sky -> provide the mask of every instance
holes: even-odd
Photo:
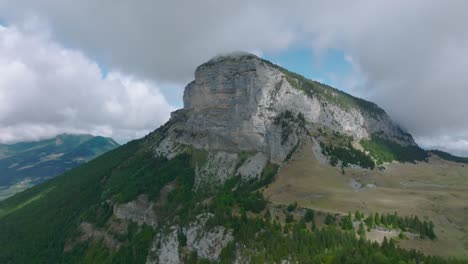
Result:
[[[468,20],[465,15],[468,5],[468,1],[460,0],[442,1],[420,0],[293,1],[241,0],[236,1],[210,0],[195,1],[123,0],[0,0],[0,143],[8,143],[45,138],[61,133],[88,133],[112,137],[121,142],[140,137],[160,126],[169,118],[170,112],[181,107],[184,86],[193,79],[195,67],[218,54],[240,50],[254,53],[307,77],[329,84],[354,95],[376,102],[398,123],[412,134],[420,145],[426,148],[438,148],[455,154],[468,156],[468,73]]]

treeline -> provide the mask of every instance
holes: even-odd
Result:
[[[399,248],[394,241],[385,239],[381,245],[375,242],[368,241],[363,238],[357,238],[353,232],[343,231],[333,226],[316,229],[309,228],[307,222],[303,219],[286,224],[282,224],[269,216],[267,211],[264,216],[254,217],[248,217],[244,211],[240,216],[225,215],[218,221],[233,229],[234,239],[227,247],[222,250],[220,263],[233,263],[239,255],[248,263],[280,263],[287,261],[294,263],[394,263],[463,263],[452,260],[446,260],[436,257],[425,256],[421,253],[414,250],[407,250]],[[188,263],[204,263],[203,261],[195,257]]]
[[[468,157],[463,157],[455,156],[443,151],[437,150],[430,150],[430,153],[432,153],[440,157],[441,158],[446,160],[455,162],[468,164]]]
[[[364,149],[369,152],[379,165],[385,162],[390,162],[395,160],[401,162],[410,162],[423,161],[427,160],[428,156],[427,152],[417,146],[404,146],[392,141],[383,138],[377,134],[373,134],[370,140],[364,139],[360,142]]]
[[[220,263],[233,263],[239,254],[249,263],[280,263],[285,260],[294,263],[464,263],[456,260],[447,260],[436,257],[426,256],[414,250],[407,250],[399,248],[393,239],[389,240],[385,238],[382,244],[366,240],[365,222],[370,228],[380,226],[390,228],[399,228],[405,231],[420,230],[424,237],[435,238],[432,222],[421,221],[416,217],[401,217],[396,214],[372,214],[366,218],[362,212],[343,216],[327,213],[324,217],[325,228],[317,228],[316,223],[317,213],[311,209],[299,209],[297,203],[290,204],[279,211],[285,214],[285,221],[281,222],[277,214],[273,218],[261,193],[257,192],[250,192],[249,188],[240,186],[235,192],[231,191],[236,184],[233,180],[216,197],[209,209],[215,216],[208,221],[207,229],[217,225],[221,225],[233,230],[234,240],[222,251]],[[189,263],[204,263],[203,260],[192,254]],[[353,221],[360,221],[356,238]],[[247,211],[255,212],[257,216],[247,216]]]
[[[399,229],[403,231],[403,232],[407,231],[414,232],[419,234],[421,238],[428,238],[432,240],[436,238],[434,230],[434,225],[432,221],[422,221],[416,216],[410,216],[400,217],[396,212],[392,214],[383,214],[379,215],[379,213],[371,214],[366,218],[364,220],[369,229],[374,227],[379,226],[385,227],[391,229]]]
[[[336,146],[325,144],[322,142],[320,142],[321,149],[323,154],[330,157],[330,165],[337,166],[340,160],[342,162],[342,166],[345,167],[349,166],[349,164],[353,164],[364,168],[375,169],[375,164],[371,157],[370,157],[363,152],[354,148],[349,142],[346,147],[342,146]]]

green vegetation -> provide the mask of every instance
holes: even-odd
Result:
[[[351,214],[348,214],[348,215],[341,218],[340,225],[341,226],[343,230],[353,230],[354,228],[353,226]]]
[[[287,207],[287,211],[290,212],[294,211],[297,207],[297,202],[295,202],[293,203],[288,205]]]
[[[372,157],[376,160],[379,165],[385,162],[390,162],[395,160],[401,162],[410,162],[423,161],[427,160],[428,156],[427,152],[417,146],[404,146],[392,141],[383,138],[378,134],[373,134],[370,140],[364,139],[360,142],[364,149],[370,153]]]
[[[268,163],[264,168],[261,175],[261,178],[253,183],[253,184],[255,187],[255,189],[257,189],[264,186],[268,186],[274,179],[278,171],[279,167],[278,165],[272,163]]]
[[[364,218],[364,217],[363,213],[362,213],[358,211],[356,211],[355,214],[355,220],[360,221]]]
[[[282,130],[281,138],[281,142],[282,146],[288,140],[290,133],[291,135],[294,131],[294,125],[298,125],[297,126],[302,129],[305,129],[305,126],[306,122],[303,114],[301,113],[296,114],[298,115],[294,115],[291,111],[287,110],[287,111],[281,113],[277,116],[275,118],[273,123],[277,126],[281,126]]]
[[[344,232],[334,227],[326,227],[313,231],[309,229],[301,222],[291,222],[285,225],[260,218],[252,218],[231,216],[224,218],[224,223],[234,227],[234,240],[222,251],[220,263],[233,263],[236,255],[236,244],[241,244],[245,246],[241,254],[248,263],[279,263],[283,260],[288,260],[294,263],[386,263],[461,263],[461,261],[451,260],[445,260],[435,257],[427,257],[413,250],[407,251],[396,246],[393,240],[385,240],[381,245],[357,238],[353,232]]]
[[[366,231],[363,223],[361,221],[359,224],[358,234],[361,240],[362,239],[366,239]]]
[[[446,160],[455,162],[468,164],[468,158],[466,157],[460,157],[449,154],[449,153],[438,150],[431,150],[429,152],[438,156],[441,158]]]
[[[313,80],[308,79],[298,74],[289,71],[268,61],[262,60],[267,64],[279,70],[285,74],[289,83],[295,88],[300,90],[310,97],[315,97],[322,101],[325,101],[338,106],[346,110],[356,109],[364,111],[370,115],[377,116],[384,115],[385,111],[373,103],[353,96],[335,88]]]
[[[101,201],[102,181],[111,174],[113,170],[122,164],[138,150],[139,142],[133,141],[96,159],[45,183],[31,188],[12,197],[0,203],[0,210],[8,210],[26,203],[26,205],[0,218],[0,245],[2,249],[0,253],[0,263],[45,263],[56,262],[63,258],[64,243],[72,236],[85,213]],[[29,203],[34,196],[39,198]]]
[[[399,229],[403,231],[407,231],[414,232],[419,234],[421,238],[428,238],[434,240],[436,237],[434,230],[434,224],[430,221],[422,221],[416,216],[410,216],[400,217],[396,212],[392,214],[384,214],[380,215],[377,213],[371,214],[364,220],[369,229],[378,226],[385,227],[391,229]]]
[[[194,166],[205,160],[206,152],[191,150],[170,160],[154,158],[151,143],[159,132],[143,139],[131,142],[44,184],[31,188],[0,203],[0,263],[144,263],[151,243],[156,233],[165,232],[165,224],[184,226],[194,220],[198,214],[209,212],[215,215],[207,221],[206,229],[220,224],[233,231],[234,241],[222,250],[220,263],[232,263],[236,255],[237,245],[244,245],[242,255],[251,263],[279,263],[285,259],[300,263],[399,263],[458,263],[454,261],[425,256],[419,252],[400,249],[390,240],[380,245],[356,238],[354,233],[341,230],[337,225],[337,216],[326,214],[325,222],[328,226],[324,228],[315,228],[315,214],[313,210],[307,209],[302,220],[295,220],[292,213],[298,211],[296,203],[285,210],[286,223],[280,223],[268,216],[267,203],[259,189],[272,181],[278,169],[278,165],[268,164],[260,180],[244,182],[238,177],[233,177],[214,192],[193,192],[194,178]],[[133,200],[141,194],[147,194],[150,200],[159,202],[161,191],[170,183],[176,187],[166,195],[168,200],[156,207],[160,228],[156,229],[145,225],[140,226],[129,221],[125,232],[114,237],[122,244],[119,249],[111,249],[99,241],[83,241],[64,253],[65,244],[78,236],[76,227],[85,220],[101,230],[108,230],[112,208],[108,201],[125,202]],[[184,258],[189,263],[208,263],[191,251]],[[346,230],[352,230],[351,215],[340,218],[341,227]],[[182,248],[188,239],[179,231],[177,237]],[[393,226],[394,220],[391,216],[379,221]],[[419,222],[430,231],[433,227],[430,222]],[[409,230],[418,226],[403,221]]]
[[[363,152],[354,148],[352,145],[352,137],[333,131],[332,135],[324,135],[329,137],[327,140],[328,143],[320,142],[320,146],[322,150],[322,154],[330,157],[330,165],[337,166],[340,160],[342,163],[342,168],[349,166],[349,164],[353,164],[365,168],[374,169],[375,164],[371,157],[370,157]],[[323,134],[327,133],[320,130],[322,135]]]
[[[306,209],[304,216],[304,221],[307,222],[311,222],[315,220],[315,214],[314,210],[310,209]]]
[[[330,165],[334,166],[338,166],[338,161],[342,162],[343,167],[347,167],[350,163],[365,168],[374,169],[375,165],[372,159],[367,155],[363,152],[353,148],[351,144],[346,147],[337,147],[330,145],[326,145],[321,142],[321,146],[323,154],[330,157]]]
[[[329,226],[335,226],[336,224],[336,216],[329,213],[327,213],[325,219],[324,223]]]
[[[182,207],[178,210],[173,209],[190,203],[193,194],[192,190],[194,177],[193,160],[191,155],[185,154],[171,160],[154,159],[151,148],[147,148],[148,142],[155,134],[141,140],[133,141],[94,160],[68,172],[59,177],[18,194],[0,203],[0,246],[4,249],[0,253],[0,263],[46,263],[62,261],[66,263],[87,262],[95,261],[99,263],[144,263],[155,230],[144,226],[132,229],[119,251],[115,252],[104,247],[101,243],[91,242],[77,244],[73,250],[64,255],[63,252],[65,243],[77,236],[76,230],[79,224],[84,221],[92,223],[98,228],[107,228],[107,222],[112,212],[112,208],[106,201],[110,199],[119,202],[128,202],[144,192],[152,199],[157,199],[160,191],[165,184],[174,181],[177,187],[167,197],[167,207],[160,211],[161,217],[178,215],[181,219],[188,216],[183,213]]]
[[[4,145],[0,144],[0,189],[6,189],[2,196],[6,197],[10,196],[18,191],[42,182],[49,178],[62,173],[67,170],[84,163],[118,146],[116,142],[110,138],[96,137],[89,135],[68,135],[64,134],[54,138],[33,142],[23,142],[10,145]],[[17,185],[20,188],[9,188]]]

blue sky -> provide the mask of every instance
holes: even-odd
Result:
[[[299,47],[286,50],[282,52],[273,54],[267,53],[263,55],[264,58],[277,64],[291,71],[302,75],[308,78],[327,84],[349,93],[348,87],[341,87],[342,83],[337,82],[334,76],[348,76],[352,74],[352,66],[345,58],[345,54],[338,50],[331,50],[324,54],[316,56],[311,48],[305,47]]]
[[[337,49],[330,50],[324,54],[316,55],[310,47],[293,47],[289,49],[274,53],[267,53],[261,54],[261,57],[281,66],[282,67],[311,79],[327,84],[346,92],[351,93],[350,89],[346,85],[345,77],[354,75],[351,63],[345,59],[345,54]],[[180,87],[180,84],[165,83],[161,85],[163,87],[162,91],[169,102],[174,106],[178,108],[183,108],[182,97],[184,87]]]

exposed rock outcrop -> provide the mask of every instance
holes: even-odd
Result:
[[[158,237],[154,241],[150,249],[150,252],[147,259],[147,264],[177,264],[181,263],[179,256],[178,247],[179,249],[179,244],[177,236],[177,230],[174,226],[173,228],[171,228],[169,233],[165,234],[158,234]]]
[[[187,250],[196,252],[198,257],[213,261],[218,261],[222,250],[229,242],[233,240],[232,230],[229,230],[222,226],[207,227],[207,220],[214,216],[208,213],[197,216],[196,220],[185,227],[171,226],[167,232],[160,233],[154,240],[148,256],[147,263],[174,263],[172,264],[182,263],[183,256],[182,258],[180,247],[185,247]],[[184,236],[186,240],[184,245],[180,245],[179,240],[179,236]]]
[[[245,178],[258,177],[261,166],[266,164],[265,159],[269,162],[281,165],[303,136],[307,136],[307,131],[322,127],[352,136],[356,140],[369,137],[374,133],[378,133],[384,137],[404,145],[411,145],[415,144],[411,136],[403,131],[391,121],[384,111],[372,103],[351,96],[333,88],[298,76],[251,54],[234,54],[214,58],[196,69],[195,80],[187,85],[184,94],[184,108],[173,113],[171,117],[171,124],[166,137],[155,150],[156,155],[172,158],[182,152],[181,145],[187,145],[210,152],[211,161],[216,161],[217,167],[209,163],[203,168],[199,168],[198,175],[199,182],[216,175],[218,182],[222,182],[230,176],[239,175]],[[242,151],[261,155],[249,160],[235,170],[235,156]],[[278,121],[285,112],[296,121],[302,121],[300,125]]]
[[[113,211],[116,218],[134,221],[140,225],[145,224],[155,227],[157,226],[157,220],[156,215],[153,209],[154,203],[148,201],[148,197],[145,195],[140,195],[136,200],[123,204],[118,204],[114,205]]]
[[[188,227],[183,229],[183,231],[187,238],[187,246],[193,250],[197,252],[198,256],[213,261],[218,261],[222,250],[229,242],[233,240],[232,230],[229,230],[222,226],[215,226],[211,228],[206,228],[206,221],[214,215],[210,214],[205,214],[197,217],[197,221],[191,223]]]

